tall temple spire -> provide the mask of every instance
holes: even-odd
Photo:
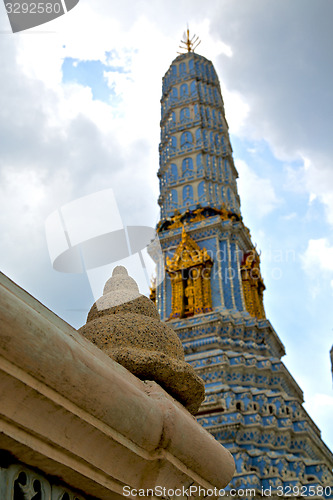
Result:
[[[241,242],[234,236],[234,231],[243,228],[240,211],[240,203],[236,181],[238,174],[234,165],[223,101],[218,78],[212,63],[205,58],[192,52],[187,52],[174,60],[163,79],[161,106],[161,121],[160,166],[159,170],[161,219],[159,225],[160,235],[168,229],[176,229],[185,224],[192,229],[199,225],[222,222],[230,228],[230,237],[219,240],[217,246],[210,238],[205,249],[213,254],[217,252],[223,258],[220,263],[215,259],[211,281],[211,286],[217,288],[212,296],[212,306],[235,311],[247,311],[254,316],[258,313],[260,318],[265,317],[263,306],[263,295],[264,285],[258,286],[258,281],[251,279],[251,270],[246,268],[252,258],[251,266],[256,269],[259,276],[259,257],[249,238],[249,232],[244,228]],[[169,281],[173,293],[160,294],[157,303],[163,319],[185,316],[186,306],[187,273],[182,270],[183,281],[177,285],[175,279]],[[197,310],[206,309],[203,302]],[[175,300],[175,294],[182,295]]]
[[[298,496],[333,497],[333,456],[321,439],[320,432],[303,407],[303,393],[280,359],[285,353],[284,346],[266,316],[263,301],[264,284],[260,269],[260,256],[242,219],[236,181],[238,176],[234,163],[219,81],[212,63],[204,57],[193,52],[188,32],[185,42],[188,51],[174,59],[163,78],[161,105],[161,128],[159,177],[161,214],[158,230],[165,263],[165,279],[159,279],[155,299],[161,318],[172,326],[182,341],[187,360],[205,382],[206,398],[200,409],[198,419],[234,456],[237,469],[236,475],[229,487],[238,489],[251,488],[258,497],[264,496],[263,489],[270,489],[272,497]]]
[[[203,57],[188,51],[174,60],[163,79],[163,93],[161,101],[161,123],[160,166],[158,174],[160,179],[160,192],[161,220],[173,215],[177,209],[180,213],[198,207],[226,208],[240,216],[240,205],[236,182],[238,175],[234,165],[223,101],[218,78],[212,63]]]

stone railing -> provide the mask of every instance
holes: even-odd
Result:
[[[6,468],[0,468],[0,496],[1,500],[82,500],[87,500],[89,498],[73,491],[65,486],[59,485],[59,481],[49,479],[37,472],[20,464],[12,464]]]
[[[6,277],[0,273],[0,442],[1,500],[85,500],[91,498],[105,500],[121,498],[126,488],[137,490],[161,488],[175,489],[187,486],[210,489],[224,488],[232,477],[234,470],[233,457],[213,437],[198,424],[193,416],[155,381],[139,379]],[[185,394],[179,386],[175,390],[186,400]],[[7,454],[12,460],[7,466],[3,458]],[[175,361],[175,366],[182,365]]]

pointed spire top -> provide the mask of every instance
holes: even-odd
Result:
[[[198,46],[201,42],[201,41],[197,35],[193,35],[191,38],[190,35],[189,27],[187,25],[187,30],[183,34],[183,38],[180,43],[182,44],[178,47],[182,50],[186,52],[179,52],[177,53],[182,54],[188,52],[194,52],[194,51]]]

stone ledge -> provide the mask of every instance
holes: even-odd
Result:
[[[188,412],[156,383],[141,381],[98,349],[67,324],[1,273],[0,278],[0,395],[2,403],[0,419],[1,447],[10,451],[21,461],[53,476],[57,476],[74,488],[101,499],[114,498],[122,493],[123,485],[129,485],[134,488],[153,488],[158,485],[173,488],[194,483],[206,488],[223,488],[231,480],[234,470],[233,458]]]

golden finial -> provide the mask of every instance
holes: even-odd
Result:
[[[183,44],[179,46],[179,48],[184,51],[185,49],[185,52],[177,52],[178,54],[182,54],[188,52],[194,52],[194,51],[198,46],[201,42],[201,41],[197,35],[193,35],[191,39],[190,36],[190,32],[188,26],[185,34],[185,31],[183,34],[183,39],[181,40],[181,44]]]

